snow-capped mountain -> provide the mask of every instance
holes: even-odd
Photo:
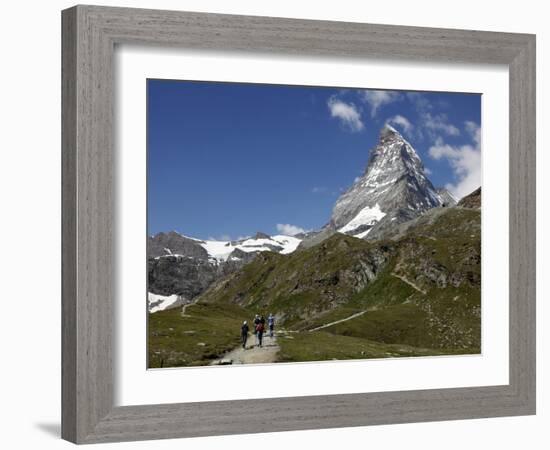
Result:
[[[288,254],[293,252],[302,240],[295,237],[282,235],[270,236],[258,232],[254,237],[244,239],[237,241],[202,241],[200,245],[206,250],[211,258],[218,261],[237,260],[243,259],[242,254],[243,252],[247,254],[266,251],[272,251],[283,254]]]
[[[302,239],[297,237],[280,235],[272,236],[262,233],[258,233],[252,237],[234,241],[200,240],[173,231],[166,233],[159,233],[148,238],[147,248],[148,260],[148,303],[150,312],[155,312],[189,303],[217,280],[238,270],[245,264],[251,261],[261,252],[269,251],[285,254],[292,253],[298,246]]]
[[[429,209],[447,204],[449,199],[436,190],[426,175],[422,161],[412,146],[399,132],[389,125],[385,125],[381,131],[379,141],[375,148],[371,150],[370,158],[364,174],[343,194],[339,197],[333,209],[331,220],[327,226],[329,229],[361,238],[377,238],[389,227],[414,218]]]
[[[443,206],[454,206],[458,203],[458,199],[455,198],[452,193],[445,188],[441,187],[436,189],[437,192],[441,198],[444,204]]]
[[[255,253],[265,251],[271,251],[283,254],[292,253],[302,240],[296,237],[281,235],[272,236],[262,233],[258,233],[254,236],[234,241],[210,240],[202,240],[186,236],[173,231],[168,233],[160,233],[149,238],[148,256],[156,258],[171,256],[191,257],[197,259],[208,260],[215,263],[230,261],[239,261]]]

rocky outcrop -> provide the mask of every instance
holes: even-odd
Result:
[[[248,263],[252,261],[257,255],[257,253],[255,252],[246,252],[238,248],[237,248],[232,251],[228,258],[228,261],[233,262],[240,261],[243,265]]]
[[[261,232],[256,232],[255,237],[254,235],[253,239],[258,239],[256,240],[263,239],[271,239],[271,235],[270,237],[268,234]]]
[[[148,261],[148,291],[155,294],[166,295],[178,295],[190,300],[201,294],[205,290],[216,280],[236,271],[243,265],[243,261],[232,260],[222,264],[214,264],[206,260],[198,259],[182,256],[166,256],[157,258],[150,258]]]
[[[176,232],[172,231],[167,233],[162,232],[148,238],[147,243],[147,252],[148,258],[153,258],[168,255],[178,255],[191,257],[200,260],[208,260],[208,252],[200,245],[200,241],[186,237]]]
[[[481,187],[480,187],[468,195],[464,197],[458,202],[458,206],[466,208],[477,209],[481,209]]]

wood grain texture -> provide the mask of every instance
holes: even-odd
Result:
[[[76,212],[77,208],[76,197],[76,99],[76,63],[77,59],[76,44],[76,10],[72,9],[62,15],[62,35],[64,36],[62,44],[62,221],[62,400],[62,436],[72,441],[76,440],[76,375],[76,362],[77,358],[76,343],[76,310],[77,306],[76,275],[77,260],[76,255]]]
[[[535,41],[533,38],[520,52],[509,65],[510,79],[510,162],[510,182],[509,189],[510,203],[509,240],[510,252],[509,281],[510,303],[510,384],[518,390],[518,396],[525,402],[525,406],[535,410],[536,378],[536,315],[535,311],[536,301],[536,145]]]
[[[62,344],[63,349],[62,436],[72,442],[87,443],[291,430],[531,414],[535,413],[535,39],[533,35],[380,25],[86,6],[78,6],[63,12],[62,28],[63,136],[62,140],[63,202],[63,321]],[[114,195],[113,164],[116,159],[113,118],[113,55],[115,43],[182,47],[190,49],[295,55],[299,57],[375,58],[452,63],[506,64],[510,73],[510,384],[501,386],[397,392],[278,398],[270,400],[257,409],[258,400],[252,400],[113,407],[113,369],[114,257]]]

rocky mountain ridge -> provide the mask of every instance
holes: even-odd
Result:
[[[481,198],[482,196],[481,187],[480,187],[468,195],[464,197],[458,202],[458,206],[462,207],[480,209],[481,207]]]
[[[259,232],[253,237],[232,241],[201,240],[188,237],[174,231],[166,233],[162,232],[148,238],[147,244],[148,264],[148,302],[150,311],[154,312],[188,303],[201,293],[215,281],[236,271],[254,259],[258,253],[267,251],[284,254],[290,253],[296,249],[301,241],[300,238],[280,235],[272,236]]]
[[[284,254],[293,252],[302,240],[298,237],[281,235],[270,236],[259,231],[254,236],[232,241],[216,240],[201,240],[183,235],[175,231],[166,233],[162,232],[148,238],[147,253],[149,258],[159,258],[169,256],[181,256],[190,257],[200,260],[209,260],[213,262],[223,262],[240,260],[247,254],[253,254],[263,251],[271,251]]]

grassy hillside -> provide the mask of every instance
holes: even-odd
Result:
[[[206,365],[223,353],[236,347],[240,341],[239,331],[243,320],[251,320],[250,314],[242,307],[235,305],[205,305],[198,303],[187,307],[183,317],[180,308],[157,312],[149,315],[148,334],[148,348],[149,368]]]
[[[279,362],[343,360],[348,359],[362,359],[385,358],[408,356],[432,356],[465,353],[459,350],[447,350],[424,348],[401,344],[387,344],[373,340],[350,336],[346,336],[323,331],[316,331],[312,332],[287,333],[279,337],[279,344],[281,348],[279,355]]]
[[[337,360],[383,358],[409,356],[430,356],[442,354],[441,352],[431,349],[417,348],[405,345],[399,345],[385,344],[357,337],[337,335],[326,332],[304,332],[284,335],[279,338],[279,344],[281,348],[278,359],[283,362]]]
[[[202,295],[200,301],[204,303],[223,304],[237,304],[259,312],[276,314],[281,324],[289,328],[295,323],[342,305],[373,280],[389,260],[391,249],[388,245],[375,245],[353,237],[337,234],[312,248],[287,255],[282,255],[266,252],[257,256],[255,260],[238,272],[218,283]]]

